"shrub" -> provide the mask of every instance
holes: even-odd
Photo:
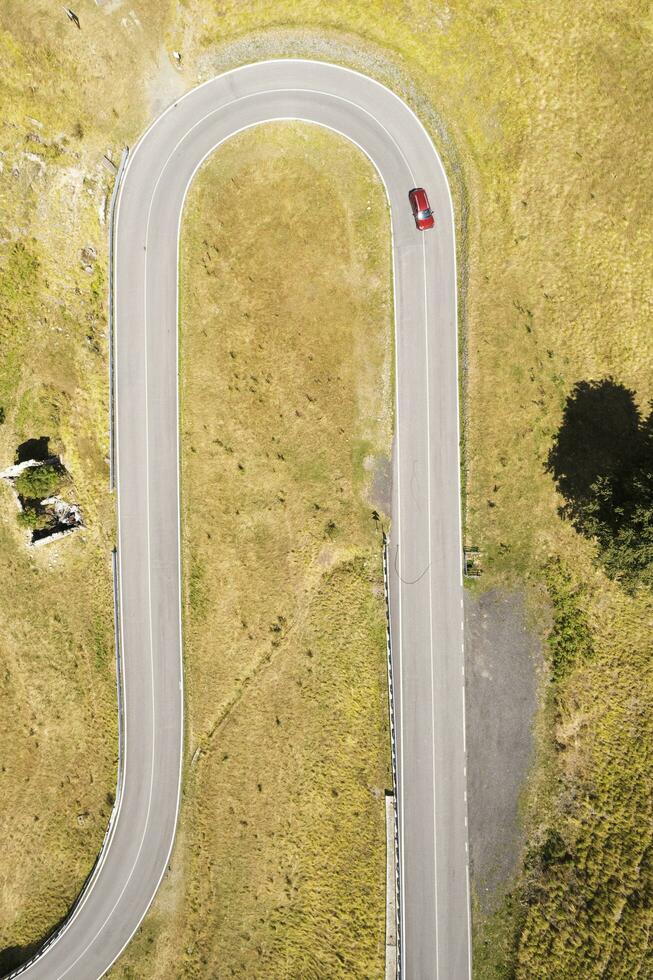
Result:
[[[18,514],[18,523],[24,528],[32,530],[38,530],[46,527],[49,523],[49,516],[45,511],[29,506]]]
[[[560,559],[556,557],[548,563],[545,570],[545,579],[553,610],[553,626],[548,639],[552,677],[557,682],[564,678],[575,666],[592,655],[593,649],[591,636],[582,603],[583,589],[574,583],[571,575]]]
[[[15,482],[15,488],[21,497],[29,499],[41,500],[54,494],[62,484],[62,474],[59,468],[52,464],[44,464],[44,465],[27,469],[20,474]]]
[[[559,513],[571,522],[578,532],[597,542],[601,560],[608,575],[619,580],[631,591],[638,583],[653,587],[653,415],[643,419],[631,391],[609,378],[599,381],[577,383],[567,400],[562,421],[547,460],[547,467],[565,501]]]

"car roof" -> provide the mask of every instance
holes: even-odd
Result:
[[[416,204],[419,210],[426,210],[429,206],[428,198],[426,192],[423,188],[419,187],[413,190],[412,194],[414,198]]]

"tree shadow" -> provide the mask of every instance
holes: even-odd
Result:
[[[4,978],[13,971],[23,967],[48,947],[54,940],[74,913],[86,891],[95,873],[103,851],[101,848],[82,887],[74,901],[66,913],[47,932],[42,938],[36,941],[22,946],[16,945],[0,949],[0,978]],[[110,792],[107,796],[107,802],[113,807],[116,797]]]
[[[71,915],[77,904],[77,899],[69,911],[64,914],[53,927],[49,929],[43,938],[28,944],[10,946],[0,949],[0,978],[4,978],[12,972],[24,966],[37,955],[61,929]]]
[[[66,913],[47,933],[44,938],[22,946],[17,945],[5,947],[4,949],[0,949],[0,977],[4,977],[11,972],[20,968],[30,961],[42,948],[48,941],[62,926],[70,913]]]
[[[0,976],[3,977],[25,964],[39,949],[42,944],[40,941],[23,946],[11,946],[4,949],[0,950]]]
[[[52,455],[49,448],[49,436],[42,436],[40,437],[27,440],[19,445],[16,451],[16,456],[15,461],[17,464],[30,460],[34,460],[38,462],[43,462],[48,459]]]
[[[640,577],[653,582],[653,413],[643,420],[634,398],[635,393],[610,378],[602,380],[578,382],[568,397],[561,425],[548,456],[546,466],[565,502],[559,511],[562,517],[568,519],[578,532],[597,541],[606,571],[632,585]]]

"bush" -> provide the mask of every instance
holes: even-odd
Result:
[[[48,514],[44,511],[33,507],[27,507],[18,514],[18,522],[21,527],[32,530],[39,530],[46,527],[50,523]]]
[[[551,670],[554,681],[560,681],[578,664],[592,655],[593,651],[592,639],[582,604],[583,591],[582,587],[575,585],[571,575],[560,559],[556,558],[549,562],[545,570],[545,579],[553,610],[553,626],[548,639],[551,663]]]
[[[653,414],[643,419],[636,404],[633,392],[609,378],[599,381],[577,383],[567,400],[561,425],[548,457],[547,467],[565,501],[559,513],[571,522],[577,531],[597,542],[602,562],[609,576],[620,579],[629,591],[639,584],[653,586]]]
[[[44,465],[27,469],[20,474],[15,482],[15,488],[19,495],[26,499],[42,500],[56,493],[62,482],[62,474],[59,468],[52,464],[44,464]]]

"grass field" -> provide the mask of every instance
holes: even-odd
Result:
[[[92,674],[95,617],[102,623],[103,650],[111,640],[107,550],[112,536],[111,506],[105,493],[106,411],[104,304],[106,229],[99,217],[110,183],[99,162],[102,153],[136,137],[153,107],[175,90],[238,63],[288,52],[345,61],[384,80],[408,97],[434,133],[450,174],[458,216],[464,356],[467,543],[483,550],[484,585],[526,585],[534,623],[551,619],[545,567],[558,557],[571,578],[574,612],[590,633],[592,653],[546,691],[538,727],[540,760],[523,810],[530,841],[521,882],[499,923],[476,921],[478,977],[634,976],[648,973],[651,790],[648,757],[653,690],[650,671],[651,594],[628,594],[603,574],[590,544],[559,519],[554,484],[544,466],[574,384],[610,376],[633,391],[643,413],[653,395],[653,348],[650,328],[652,229],[649,185],[653,23],[649,3],[480,2],[332,3],[282,0],[273,4],[187,0],[182,4],[80,2],[81,32],[49,3],[5,0],[0,15],[3,63],[0,195],[1,332],[0,447],[8,464],[20,439],[47,433],[62,452],[88,519],[86,536],[32,560],[25,556],[8,495],[2,514],[6,587],[0,600],[0,619],[11,665],[3,690],[8,724],[0,748],[17,775],[4,779],[0,821],[20,870],[2,882],[0,928],[5,945],[31,943],[58,917],[85,874],[102,833],[101,804],[113,786],[112,663]],[[53,774],[93,773],[73,810],[95,814],[83,846],[68,832],[72,809],[45,805]],[[171,933],[161,904],[135,946],[135,956],[155,941],[159,959],[179,917],[186,871],[178,860],[167,890]],[[195,603],[209,602],[204,554],[187,575]],[[39,746],[49,746],[35,770],[27,703],[40,725]],[[91,276],[80,267],[80,251],[89,243],[98,251]],[[85,652],[75,673],[61,673],[76,642]],[[210,761],[210,751],[190,769],[188,793]],[[188,817],[178,854],[195,847]],[[52,690],[66,696],[66,715],[47,700]],[[167,53],[181,50],[183,71],[176,77]],[[42,697],[32,688],[36,656]],[[320,481],[320,465],[299,475]],[[97,569],[104,588],[90,590]]]
[[[102,153],[119,147],[125,131],[141,124],[143,109],[133,113],[125,84],[87,42],[70,34],[67,20],[52,17],[52,4],[25,5],[7,0],[0,8],[0,276],[0,470],[12,463],[19,443],[47,435],[52,453],[60,453],[72,478],[72,498],[82,507],[86,529],[34,553],[25,548],[26,532],[18,528],[16,505],[7,484],[0,485],[0,647],[2,651],[0,756],[0,974],[19,962],[67,911],[95,859],[106,828],[115,786],[117,739],[110,560],[114,522],[107,467],[106,264],[106,201],[110,188],[109,174],[101,166]]]
[[[113,971],[116,977],[140,976],[145,948],[151,976],[379,976],[383,970],[385,911],[384,789],[390,786],[380,534],[371,517],[369,462],[389,455],[391,424],[389,389],[391,364],[388,218],[382,185],[358,150],[317,127],[278,123],[243,134],[218,151],[199,176],[187,203],[182,263],[181,314],[183,496],[187,699],[188,703],[185,792],[175,864],[141,936]]]

